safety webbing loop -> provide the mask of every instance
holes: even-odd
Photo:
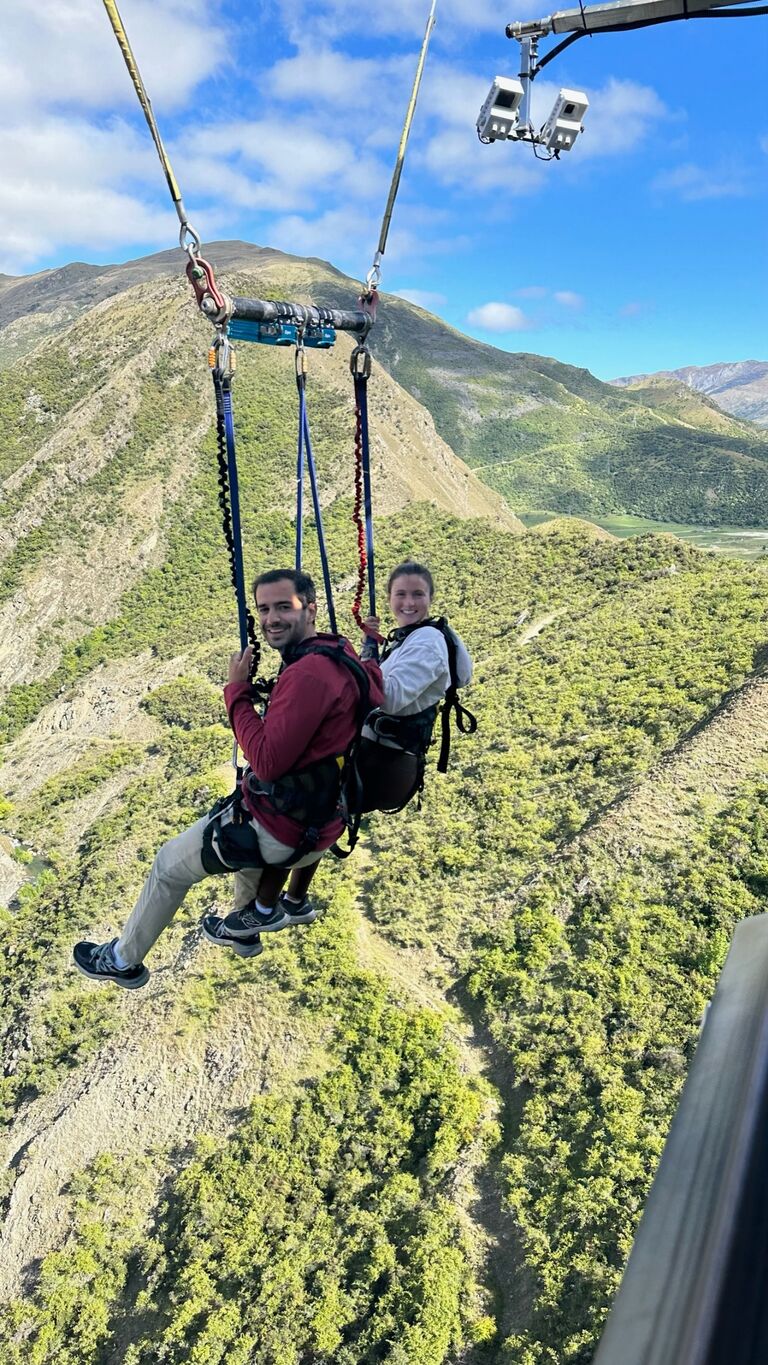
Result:
[[[297,347],[295,359],[296,363],[296,381],[299,400],[296,473],[296,525],[295,548],[295,567],[298,572],[302,569],[303,557],[303,513],[304,439],[306,424],[306,354],[303,347]]]
[[[386,247],[392,215],[400,183],[405,156],[416,107],[430,40],[435,24],[436,0],[432,0],[430,11],[415,74],[413,85],[399,144],[397,156],[380,231],[377,250],[375,254],[373,264],[366,281],[369,291],[374,291],[379,285],[381,273],[381,263]]]
[[[157,151],[181,226],[179,239],[180,245],[192,258],[197,256],[201,245],[199,236],[189,222],[178,185],[155,119],[150,99],[145,87],[115,0],[102,0],[123,56]]]
[[[220,342],[212,350],[212,374],[215,392],[219,501],[230,566],[231,579],[236,595],[240,644],[241,651],[250,644],[253,649],[253,672],[257,671],[260,660],[260,648],[256,634],[254,618],[248,607],[245,586],[235,437],[231,390],[231,347]]]
[[[317,476],[306,404],[306,357],[303,347],[299,346],[296,353],[296,379],[299,398],[297,458],[296,556],[295,563],[297,571],[302,569],[303,535],[303,471],[305,454],[309,477],[327,607],[331,633],[338,633],[329,563],[325,540]]]

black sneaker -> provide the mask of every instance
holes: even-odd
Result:
[[[76,944],[73,951],[75,965],[81,973],[93,980],[104,981],[112,981],[119,986],[129,989],[136,989],[144,986],[149,979],[150,973],[143,963],[122,968],[118,967],[115,961],[113,950],[119,939],[115,938],[109,942],[100,945],[87,941],[83,941]]]
[[[226,931],[223,917],[208,913],[202,920],[202,928],[204,937],[211,942],[220,946],[230,947],[240,956],[246,958],[256,957],[264,951],[259,933],[253,933],[247,938],[235,938]]]
[[[279,903],[266,915],[259,913],[252,902],[249,905],[228,915],[223,921],[227,934],[233,938],[244,940],[260,932],[275,932],[288,926],[293,921]]]
[[[287,898],[285,893],[281,893],[278,903],[281,909],[290,916],[290,923],[295,924],[312,923],[317,917],[318,911],[307,895],[303,897],[300,903],[294,902]]]

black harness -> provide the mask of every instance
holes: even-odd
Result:
[[[292,857],[282,865],[289,868],[315,849],[322,829],[337,816],[345,822],[351,846],[346,850],[333,846],[336,856],[348,856],[356,842],[362,810],[362,787],[356,765],[356,755],[363,724],[370,709],[370,686],[367,671],[357,659],[346,652],[344,637],[339,636],[334,644],[315,644],[313,639],[303,642],[285,655],[279,673],[308,654],[329,658],[353,675],[358,688],[358,700],[354,737],[343,754],[326,756],[269,782],[260,780],[250,769],[246,770],[235,792],[214,807],[203,837],[202,862],[207,871],[212,874],[265,866],[252,817],[243,800],[243,794],[266,800],[274,811],[291,819],[302,827],[302,837]]]
[[[450,749],[450,720],[453,713],[457,727],[461,734],[474,734],[477,729],[477,717],[460,703],[458,696],[459,689],[456,639],[445,617],[427,619],[412,625],[398,628],[390,633],[382,653],[382,659],[386,659],[413,632],[428,626],[439,631],[446,643],[448,657],[450,681],[440,710],[441,726],[441,742],[437,768],[440,773],[446,773]],[[390,739],[400,747],[423,758],[430,744],[438,709],[437,704],[411,716],[389,716],[377,711],[367,721],[378,737]]]

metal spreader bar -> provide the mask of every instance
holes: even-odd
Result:
[[[282,322],[295,324],[301,329],[330,327],[336,330],[364,334],[369,330],[371,323],[370,315],[362,310],[345,310],[303,305],[298,303],[279,301],[269,301],[236,296],[230,300],[229,318],[234,321],[267,322]]]
[[[654,24],[668,19],[698,17],[720,7],[747,6],[750,0],[696,0],[614,0],[610,3],[561,10],[543,18],[510,23],[506,28],[508,38],[519,38],[529,35],[543,36],[550,33],[593,32]]]

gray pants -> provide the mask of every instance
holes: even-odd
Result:
[[[130,965],[139,964],[171,921],[191,887],[208,876],[201,859],[203,834],[211,818],[207,814],[182,833],[165,843],[159,851],[117,945],[123,960]],[[266,863],[280,865],[291,858],[295,849],[280,842],[256,821],[252,820],[252,825],[256,829],[261,853]],[[234,909],[241,909],[257,896],[262,868],[236,871],[234,881]],[[293,866],[301,867],[319,861],[323,852],[312,851]]]

